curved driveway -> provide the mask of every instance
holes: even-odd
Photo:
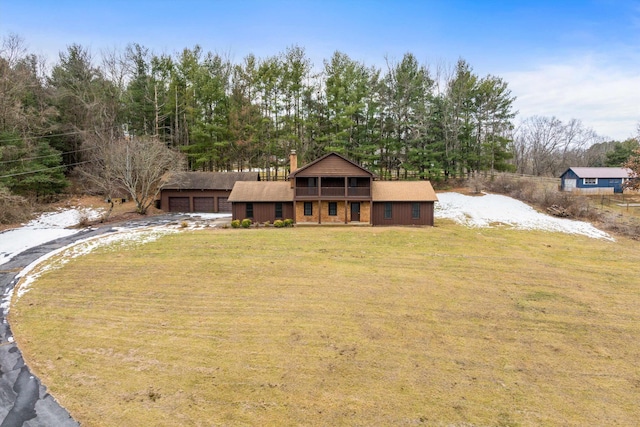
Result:
[[[74,427],[80,425],[70,415],[47,391],[46,387],[33,375],[25,364],[21,353],[13,339],[12,332],[6,318],[6,309],[1,309],[0,314],[0,411],[1,427]],[[53,251],[83,239],[117,231],[123,228],[136,228],[174,223],[190,217],[175,214],[168,214],[83,230],[73,235],[57,239],[22,252],[0,267],[0,288],[5,296],[17,285],[16,276],[27,266],[41,257]]]

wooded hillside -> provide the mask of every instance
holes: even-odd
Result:
[[[22,38],[13,34],[3,40],[0,51],[0,183],[16,194],[43,196],[62,191],[67,184],[66,176],[77,166],[96,161],[92,154],[100,147],[118,140],[149,139],[164,142],[167,147],[183,153],[191,170],[231,171],[258,168],[266,171],[267,179],[281,179],[289,150],[296,149],[303,164],[333,150],[347,156],[385,179],[418,178],[436,180],[464,177],[479,171],[508,170],[539,175],[555,175],[562,167],[605,163],[606,153],[621,145],[617,142],[606,143],[577,119],[565,124],[555,118],[531,117],[515,125],[514,96],[503,79],[494,75],[478,76],[463,58],[451,66],[421,64],[411,52],[398,61],[387,60],[384,69],[368,66],[339,51],[321,64],[312,64],[303,47],[293,46],[265,59],[250,55],[237,62],[195,46],[174,54],[157,53],[135,43],[120,51],[102,51],[97,60],[86,46],[69,45],[52,66],[26,50]]]

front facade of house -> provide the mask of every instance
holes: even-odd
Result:
[[[330,153],[303,167],[292,171],[289,178],[294,191],[295,223],[316,223],[320,224],[343,223],[371,223],[372,185],[375,176],[365,169],[345,158],[335,153]]]
[[[601,194],[622,193],[624,189],[624,184],[629,178],[630,170],[625,168],[601,167],[571,167],[564,172],[561,176],[561,191],[567,191],[588,194]]]
[[[232,206],[228,199],[236,182],[243,181],[255,182],[259,181],[259,172],[184,172],[173,175],[169,182],[162,187],[160,194],[160,208],[165,211],[174,212],[231,213]]]
[[[433,225],[433,216],[434,204],[437,198],[430,183],[426,181],[405,182],[401,181],[387,182],[376,181],[374,174],[346,158],[336,153],[330,153],[305,166],[298,169],[296,156],[293,152],[290,158],[291,171],[288,182],[237,183],[228,199],[232,203],[233,219],[251,218],[255,223],[290,218],[298,225],[308,224],[399,225]]]

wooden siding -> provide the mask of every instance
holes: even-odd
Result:
[[[272,223],[277,219],[293,219],[293,202],[282,202],[282,210],[283,218],[276,218],[275,213],[275,206],[277,202],[253,202],[253,216],[252,221],[262,223],[268,221]],[[232,208],[232,219],[242,220],[246,218],[246,202],[234,202]]]
[[[347,161],[336,155],[331,155],[314,164],[313,164],[296,174],[296,177],[332,176],[339,177],[349,176],[356,177],[368,177],[372,176],[370,173],[354,164]]]
[[[419,202],[420,206],[420,218],[416,219],[412,218],[412,212],[413,202],[387,202],[392,204],[392,216],[389,220],[384,218],[385,202],[373,202],[372,223],[375,226],[409,225],[434,226],[434,202]]]

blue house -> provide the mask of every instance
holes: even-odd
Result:
[[[630,179],[630,170],[625,168],[605,167],[571,167],[560,176],[561,180],[561,190],[590,194],[615,193],[622,193],[624,188],[624,183]]]

